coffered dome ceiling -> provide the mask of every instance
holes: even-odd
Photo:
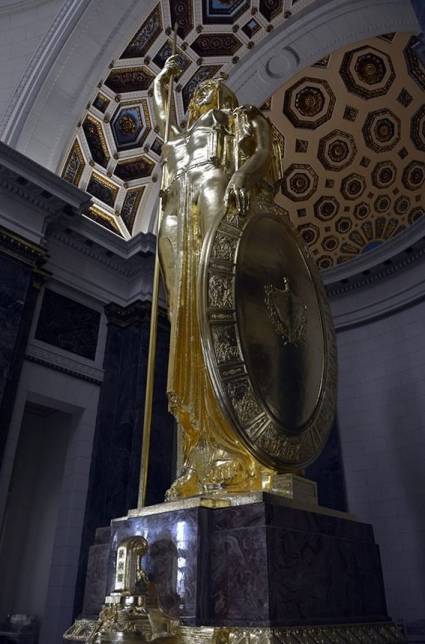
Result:
[[[283,136],[284,174],[277,200],[287,211],[321,268],[327,268],[373,248],[397,234],[424,213],[425,152],[425,70],[411,48],[414,38],[410,33],[386,34],[334,53],[301,72],[278,90],[261,108]],[[191,94],[199,81],[231,68],[275,26],[309,4],[312,0],[260,0],[258,9],[251,9],[250,0],[205,0],[191,4],[189,0],[163,0],[148,16],[117,60],[112,63],[104,80],[100,81],[92,102],[83,116],[64,161],[62,177],[92,194],[95,202],[87,216],[116,234],[128,239],[141,230],[147,229],[158,186],[161,141],[155,131],[150,103],[152,80],[162,67],[171,49],[169,25],[178,20],[178,51],[184,71],[176,83],[174,107],[178,122],[183,122]]]
[[[265,107],[270,118],[285,137],[284,176],[277,200],[286,209],[321,268],[328,268],[378,246],[384,241],[396,235],[423,214],[425,202],[424,188],[425,176],[425,71],[411,49],[413,37],[407,34],[387,34],[334,53],[299,74],[274,94]]]

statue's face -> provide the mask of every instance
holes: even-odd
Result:
[[[188,126],[195,122],[205,113],[212,109],[232,108],[237,106],[237,99],[231,91],[224,87],[225,95],[223,93],[223,87],[218,80],[207,80],[200,84],[195,91],[190,101],[188,111]]]
[[[211,106],[216,106],[217,100],[216,98],[217,88],[210,84],[206,84],[200,86],[197,90],[195,96],[196,103],[200,106],[207,106],[208,108]]]
[[[200,84],[194,93],[190,102],[189,109],[195,121],[197,119],[202,115],[211,109],[216,109],[218,106],[218,96],[216,84],[210,81],[205,82]]]

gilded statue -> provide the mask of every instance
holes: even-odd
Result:
[[[183,468],[167,494],[168,500],[219,490],[230,493],[256,491],[267,488],[274,472],[282,469],[266,454],[272,450],[294,471],[303,460],[301,448],[295,446],[297,438],[282,438],[272,421],[262,413],[258,401],[261,391],[255,393],[239,379],[232,379],[226,387],[233,400],[233,421],[212,378],[210,351],[202,326],[202,269],[206,247],[213,233],[220,242],[217,256],[226,262],[238,246],[237,236],[228,233],[231,228],[241,231],[260,211],[273,211],[278,226],[282,218],[273,205],[274,191],[281,173],[282,157],[276,150],[276,143],[272,126],[257,107],[249,105],[239,106],[235,93],[225,85],[223,78],[203,81],[193,93],[188,107],[187,124],[183,126],[171,120],[163,148],[162,212],[158,240],[159,260],[166,292],[171,329],[170,351],[167,390],[170,409],[183,433]],[[286,269],[273,286],[264,285],[257,303],[265,322],[261,323],[272,346],[277,346],[275,361],[279,359],[281,347],[289,357],[289,365],[300,358],[304,365],[305,342],[287,346],[266,319],[272,296],[284,282],[290,310],[294,301],[302,315],[308,317],[307,304],[290,288],[296,281]],[[170,56],[154,82],[153,101],[157,127],[162,138],[166,132],[169,80],[180,72],[177,56]],[[222,325],[225,315],[213,332],[218,339],[214,354],[216,362],[227,355],[238,373],[239,340],[231,348],[228,339],[236,333],[229,325]],[[233,296],[232,276],[227,280],[220,273],[209,277],[210,299],[216,307],[226,307]],[[280,395],[278,376],[269,387],[272,392],[269,415],[278,417],[273,408],[283,406],[285,413],[292,400],[281,402],[282,396],[297,397],[295,402],[305,408],[305,396],[299,384],[295,395],[285,381]],[[290,410],[285,417],[305,427],[304,417]],[[309,334],[308,323],[297,322],[299,333]],[[235,430],[239,419],[249,425],[247,432]],[[281,369],[273,365],[266,377],[270,378]],[[257,450],[253,440],[261,435],[263,443]],[[223,232],[214,232],[223,221]],[[261,359],[254,369],[262,370]],[[267,248],[259,248],[257,252],[268,253]]]

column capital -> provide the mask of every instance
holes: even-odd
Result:
[[[148,300],[137,300],[126,306],[122,306],[115,303],[111,303],[105,306],[104,310],[109,324],[121,327],[125,327],[147,323],[149,322],[150,318],[151,302]],[[160,307],[158,314],[158,321],[161,326],[167,323],[167,316],[165,310]]]
[[[47,260],[48,256],[47,249],[40,245],[30,241],[24,238],[18,234],[0,226],[0,252],[5,255],[12,257],[30,266],[39,272]]]

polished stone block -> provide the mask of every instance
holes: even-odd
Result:
[[[150,578],[156,585],[162,608],[171,616],[180,618],[187,623],[196,623],[198,616],[204,613],[202,602],[202,594],[207,571],[204,566],[208,558],[207,551],[202,558],[202,551],[205,546],[205,538],[208,533],[208,509],[199,507],[145,516],[112,521],[111,526],[112,537],[108,581],[109,591],[113,590],[115,570],[115,557],[118,546],[124,538],[134,535],[143,535],[149,542],[149,552],[144,561],[144,567]]]
[[[107,589],[113,590],[116,550],[121,540],[131,535],[143,534],[151,545],[143,565],[156,585],[161,605],[167,613],[179,618],[185,625],[226,626],[283,626],[297,624],[329,624],[386,621],[387,616],[379,552],[374,540],[372,526],[348,519],[340,514],[328,514],[297,508],[277,495],[263,494],[259,502],[221,508],[193,507],[115,520],[111,524],[112,540]]]

